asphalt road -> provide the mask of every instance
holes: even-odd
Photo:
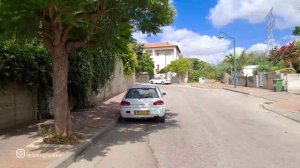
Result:
[[[133,121],[126,123],[119,123],[117,127],[100,139],[98,143],[81,155],[70,167],[75,168],[91,167],[108,168],[195,168],[217,168],[300,168],[300,124],[280,116],[271,112],[266,111],[259,107],[259,104],[267,102],[266,100],[224,90],[214,89],[203,89],[184,86],[168,85],[170,86],[161,86],[161,90],[167,92],[165,99],[166,105],[168,109],[167,119],[165,124],[157,123],[154,121]]]

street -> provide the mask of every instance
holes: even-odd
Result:
[[[83,152],[80,156],[70,167],[74,168],[91,167],[112,168],[192,168],[196,167],[211,168],[219,167],[226,168],[298,168],[300,164],[300,124],[273,113],[260,108],[260,104],[268,102],[267,100],[219,89],[204,89],[185,86],[168,85],[166,86],[160,86],[162,92],[166,92],[165,102],[168,109],[166,123],[158,123],[154,121],[142,120],[135,120],[124,123],[119,123],[114,129],[103,136],[95,145]]]

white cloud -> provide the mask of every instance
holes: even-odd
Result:
[[[267,51],[268,47],[268,45],[263,43],[259,43],[255,44],[249,47],[248,51],[258,51],[262,52]]]
[[[246,49],[242,47],[236,47],[235,51],[236,49],[235,53],[236,52],[236,56],[239,56],[243,51],[244,50]],[[233,48],[229,49],[227,52],[226,50],[226,55],[231,54],[233,54],[234,53],[234,49]]]
[[[269,11],[273,6],[273,13],[276,18],[276,27],[281,29],[294,26],[300,24],[300,5],[299,0],[241,0],[219,0],[214,8],[210,9],[210,13],[208,18],[212,21],[213,25],[217,27],[221,27],[231,23],[234,21],[239,19],[246,20],[251,23],[259,23],[264,22]]]
[[[232,41],[225,39],[218,39],[216,36],[202,35],[187,29],[177,29],[171,26],[167,26],[162,29],[162,33],[158,34],[158,41],[165,42],[169,42],[178,45],[184,57],[190,57],[197,58],[210,63],[216,64],[223,60],[225,56],[233,52],[233,48],[229,48]],[[267,48],[267,44],[263,43],[256,43],[249,47],[246,51],[265,51]],[[147,42],[147,35],[140,32],[134,32],[133,36],[138,42],[143,43]],[[239,56],[245,48],[237,46],[236,49],[236,55]]]
[[[135,39],[140,43],[146,43],[147,42],[146,38],[149,36],[147,34],[143,34],[143,33],[139,31],[140,32],[134,32],[132,35],[134,39]]]
[[[300,40],[300,36],[288,35],[281,38],[284,40],[289,40],[289,42],[296,40]]]
[[[208,62],[212,63],[216,63],[220,61],[225,56],[225,52],[227,51],[230,44],[230,40],[221,40],[214,36],[202,35],[199,34],[187,29],[175,29],[174,27],[168,26],[163,28],[163,33],[160,34],[161,40],[162,41],[173,43],[178,45],[181,50],[183,55],[187,57],[196,57]]]

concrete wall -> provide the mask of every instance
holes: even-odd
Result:
[[[256,88],[258,87],[258,77],[256,74],[255,76],[251,76],[247,78],[247,87],[251,87]]]
[[[90,105],[95,105],[97,102],[105,100],[110,98],[120,93],[125,91],[133,85],[135,84],[135,74],[131,75],[133,76],[126,77],[123,72],[123,64],[121,60],[117,61],[115,66],[115,70],[113,74],[111,79],[103,88],[99,90],[99,93],[95,93],[93,92],[89,97],[89,102],[92,104]]]
[[[19,125],[32,121],[36,119],[37,111],[36,95],[26,87],[24,85],[16,84],[11,84],[0,89],[0,129],[18,126]]]
[[[272,90],[274,89],[273,80],[274,79],[283,79],[283,87],[284,91],[290,92],[293,93],[300,93],[300,74],[286,74],[268,73],[263,73],[263,74],[252,76],[247,78],[247,86],[249,87],[253,87],[267,89]],[[240,86],[245,86],[245,78],[247,77],[239,77],[238,84]],[[233,84],[233,82],[230,82],[230,84]]]
[[[177,74],[171,77],[171,82],[174,83],[188,83],[188,72],[181,74]]]
[[[300,93],[300,74],[287,74],[286,77],[286,88],[288,92],[295,93]]]
[[[239,76],[238,79],[238,86],[245,86],[246,82],[246,77],[242,76]]]
[[[149,81],[150,79],[148,74],[136,74],[136,78],[135,79],[137,83],[149,83]]]
[[[281,75],[276,73],[262,73],[258,75],[257,74],[258,85],[260,88],[272,90],[274,89],[273,83],[273,79],[280,79],[281,77]]]

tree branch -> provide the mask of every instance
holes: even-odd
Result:
[[[53,55],[54,48],[52,43],[51,39],[48,38],[44,36],[43,39],[43,41],[45,45],[45,47],[51,56]]]
[[[72,51],[73,50],[81,48],[87,48],[91,45],[87,44],[89,43],[85,41],[86,42],[82,41],[71,41],[66,44],[67,52],[68,53]]]
[[[118,8],[119,7],[112,7],[107,9],[103,8],[102,9],[98,8],[95,12],[85,13],[78,13],[75,17],[78,21],[89,20],[97,19],[99,17],[103,16],[109,12]]]
[[[69,33],[73,27],[72,23],[71,25],[70,23],[63,31],[61,39],[63,44],[64,43],[68,40],[67,38],[69,34]]]
[[[52,37],[50,33],[44,28],[40,28],[39,31],[42,35],[43,36],[47,37],[48,39],[52,39]]]

